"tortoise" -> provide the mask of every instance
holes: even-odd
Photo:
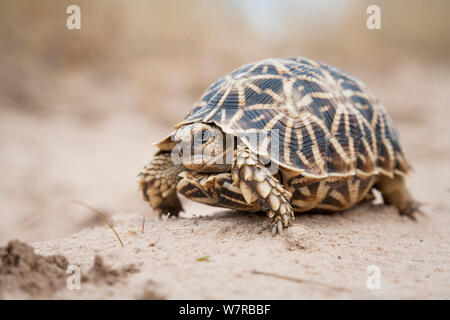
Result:
[[[243,211],[264,211],[271,220],[271,235],[281,234],[294,220],[294,212],[317,211],[343,211],[358,203],[374,199],[373,189],[380,191],[384,202],[395,206],[401,214],[413,218],[418,208],[405,184],[405,176],[412,171],[400,144],[397,131],[385,108],[358,78],[334,67],[302,57],[287,58],[271,58],[244,65],[219,79],[208,88],[183,120],[170,135],[156,145],[160,149],[139,175],[139,186],[144,198],[160,216],[168,213],[177,216],[182,208],[177,192],[192,200],[209,205]]]

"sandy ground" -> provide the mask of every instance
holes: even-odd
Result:
[[[136,175],[155,150],[150,143],[164,136],[171,129],[142,114],[132,92],[121,90],[122,100],[110,99],[115,111],[92,123],[64,113],[57,113],[50,117],[27,113],[11,108],[3,110],[0,125],[1,171],[0,194],[2,212],[0,223],[0,246],[15,238],[32,244],[36,253],[46,256],[61,254],[72,264],[80,266],[83,275],[94,265],[94,257],[99,254],[108,268],[119,271],[132,265],[136,272],[122,273],[112,281],[83,282],[80,290],[61,289],[51,293],[51,298],[226,299],[317,299],[353,298],[357,299],[450,298],[450,172],[448,165],[450,158],[450,131],[448,127],[450,94],[447,89],[450,85],[449,70],[439,70],[407,68],[392,72],[388,80],[396,86],[386,85],[386,78],[365,76],[363,70],[358,74],[384,102],[396,121],[404,146],[416,173],[409,179],[412,192],[423,204],[428,218],[420,217],[416,223],[400,216],[393,208],[379,204],[363,204],[339,214],[298,214],[295,223],[283,236],[272,238],[268,230],[268,220],[261,214],[240,214],[195,204],[184,200],[186,217],[177,219],[169,219],[164,226],[151,215],[151,210],[137,192]],[[72,204],[70,200],[82,201],[105,213],[124,242],[122,247],[112,231],[85,208]],[[369,265],[377,265],[381,271],[381,290],[369,290],[366,285]],[[4,292],[6,298],[28,298],[27,292]],[[108,99],[110,90],[97,91],[96,100]],[[143,234],[141,231],[143,214],[147,216]]]

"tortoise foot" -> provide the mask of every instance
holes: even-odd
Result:
[[[178,216],[180,211],[183,211],[181,203],[176,193],[176,187],[179,180],[178,176],[182,169],[180,166],[175,166],[171,160],[170,153],[158,153],[149,164],[147,164],[139,175],[139,188],[142,192],[144,200],[149,202],[155,213],[161,218],[162,216],[170,213],[171,216]]]

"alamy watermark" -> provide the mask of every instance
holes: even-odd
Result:
[[[281,141],[280,134],[278,129],[273,129],[267,133],[263,131],[247,133],[232,135],[225,134],[219,130],[200,130],[201,124],[194,124],[181,129],[185,132],[177,133],[170,138],[176,144],[171,153],[171,158],[174,164],[204,165],[204,167],[210,166],[231,165],[235,162],[235,151],[240,143],[250,147],[258,161],[268,169],[270,173],[275,174],[279,169]]]
[[[368,276],[367,280],[366,281],[366,285],[369,290],[380,290],[381,288],[381,278],[382,278],[381,274],[381,270],[379,266],[375,265],[371,265],[367,267],[366,272]]]
[[[66,9],[66,13],[70,15],[66,18],[66,27],[70,30],[80,30],[81,28],[81,10],[79,6],[77,5],[69,5]]]
[[[72,290],[80,290],[81,288],[81,269],[79,266],[75,265],[69,265],[67,268],[66,273],[69,275],[66,280],[66,285],[67,289]]]
[[[369,30],[372,30],[377,29],[377,30],[381,29],[381,10],[379,6],[377,5],[371,5],[367,7],[366,12],[369,16],[368,16],[366,21],[366,25]]]

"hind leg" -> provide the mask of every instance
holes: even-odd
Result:
[[[379,190],[382,194],[384,202],[389,205],[394,205],[398,210],[401,215],[405,215],[413,220],[417,219],[415,217],[415,213],[421,213],[419,209],[419,203],[414,200],[406,186],[405,182],[404,177],[399,175],[395,175],[394,178],[384,177],[386,176],[380,176],[377,182],[374,187]]]

